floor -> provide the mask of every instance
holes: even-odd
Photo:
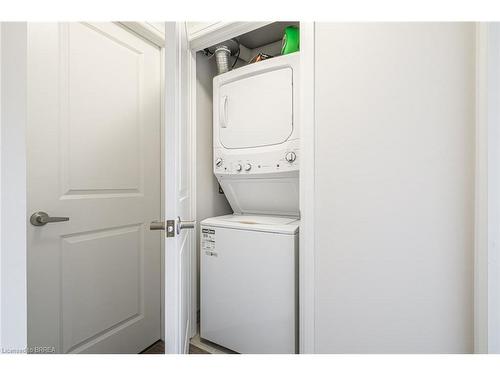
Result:
[[[140,353],[141,354],[165,354],[165,346],[164,341],[160,340],[155,343]],[[189,354],[210,354],[210,353],[206,351],[191,344],[190,343]]]

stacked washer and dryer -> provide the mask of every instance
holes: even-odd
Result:
[[[299,161],[300,155],[299,120],[299,52],[259,62],[216,76],[213,81],[213,120],[214,172],[235,214],[206,219],[201,222],[201,252],[200,337],[240,353],[296,353],[298,349],[298,244],[299,222]]]

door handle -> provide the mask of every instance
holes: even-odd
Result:
[[[42,226],[47,224],[48,223],[61,222],[65,221],[69,221],[69,217],[50,217],[46,212],[40,211],[31,215],[30,219],[30,223],[35,226]]]
[[[191,229],[195,228],[196,222],[197,221],[182,221],[180,217],[177,218],[177,222],[176,231],[178,235],[182,229]]]
[[[166,222],[164,221],[154,221],[150,223],[150,230],[167,230],[166,237],[174,237],[175,233],[175,227],[174,220],[166,220]]]
[[[178,217],[175,225],[173,220],[167,220],[166,222],[162,221],[154,221],[150,223],[150,230],[166,230],[167,232],[166,237],[174,237],[176,232],[178,235],[182,229],[190,229],[195,228],[196,221],[181,221],[180,217]],[[175,232],[173,231],[175,226]]]
[[[154,221],[150,223],[150,230],[165,230],[165,222],[163,221]]]
[[[220,105],[219,117],[220,125],[221,128],[226,128],[227,126],[228,119],[227,118],[228,112],[227,114],[228,97],[226,96],[224,96]]]

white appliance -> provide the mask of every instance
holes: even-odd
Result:
[[[206,219],[201,222],[201,307],[200,337],[240,353],[297,353],[297,331],[298,319],[297,298],[298,236],[299,222],[296,218],[267,216],[235,215],[228,215]]]
[[[214,106],[213,117],[214,172],[234,212],[238,214],[267,214],[299,217],[299,162],[300,158],[298,121],[299,117],[299,52],[273,58],[256,63],[216,76],[213,81]]]
[[[200,337],[241,353],[297,353],[297,271],[299,212],[299,165],[300,155],[299,140],[299,54],[295,53],[255,63],[215,77],[213,82],[214,98],[213,124],[214,172],[235,214],[207,219],[201,222],[201,314]]]

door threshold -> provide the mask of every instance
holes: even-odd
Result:
[[[238,353],[204,339],[202,339],[198,332],[190,341],[190,346],[191,346],[206,352],[209,354],[238,354]],[[190,355],[192,351],[190,348]],[[197,354],[196,352],[191,354]]]

